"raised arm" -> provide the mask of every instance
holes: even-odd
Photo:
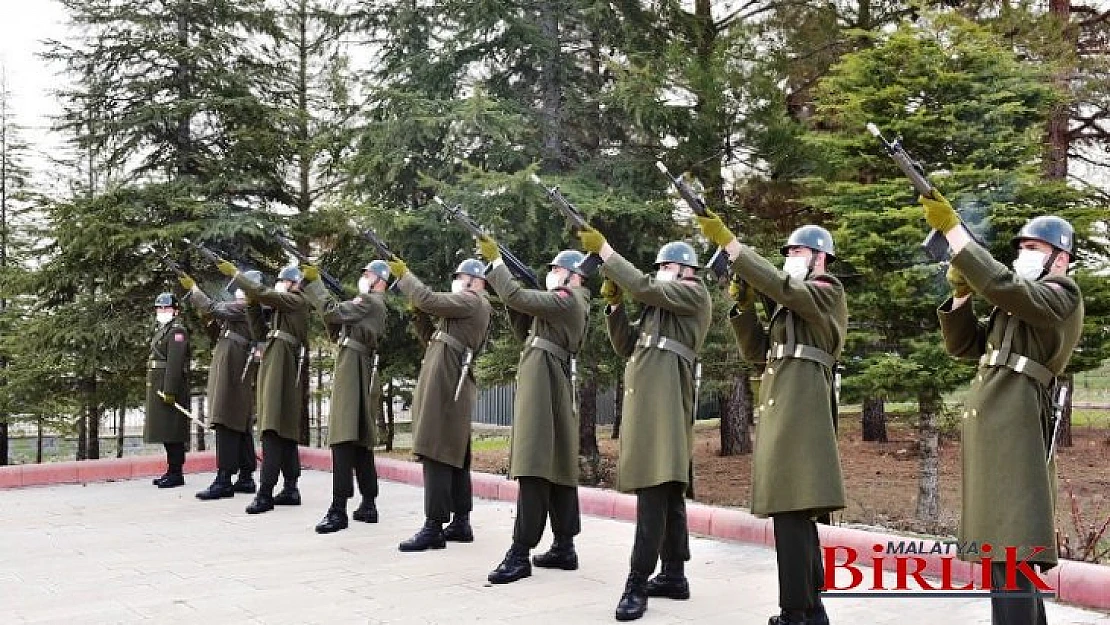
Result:
[[[304,299],[301,295],[293,293],[282,293],[269,288],[251,280],[241,272],[234,275],[233,280],[236,285],[243,289],[245,294],[252,299],[257,300],[260,304],[269,306],[278,311],[285,312],[300,310],[304,305]]]
[[[410,300],[417,309],[438,317],[449,318],[459,318],[471,316],[481,305],[481,298],[477,294],[467,291],[457,294],[436,292],[425,285],[411,272],[406,272],[397,282],[398,287]]]
[[[737,342],[741,356],[745,361],[755,364],[763,364],[766,360],[766,355],[769,348],[769,338],[766,330],[760,321],[754,305],[750,304],[745,307],[734,306],[729,313],[729,322]]]
[[[1054,325],[1068,318],[1080,304],[1080,294],[1077,286],[1071,279],[1063,276],[1055,276],[1037,281],[1027,280],[1016,275],[1008,268],[991,257],[989,253],[976,242],[971,241],[952,258],[952,264],[961,271],[974,291],[999,308],[1032,325],[1044,327]]]
[[[604,275],[614,281],[632,298],[648,306],[652,306],[673,312],[680,315],[694,315],[705,303],[703,290],[704,286],[700,284],[681,280],[669,281],[660,281],[641,272],[619,254],[614,252],[607,257],[602,269]]]
[[[818,321],[835,310],[843,294],[843,289],[838,283],[818,277],[807,280],[800,280],[791,277],[758,254],[748,246],[739,243],[738,253],[732,264],[732,271],[751,284],[756,290],[809,321]]]
[[[606,305],[605,312],[606,327],[614,350],[619,356],[627,358],[631,356],[634,350],[640,334],[638,324],[633,324],[627,319],[626,306],[622,304],[618,306]]]
[[[371,314],[373,310],[369,303],[369,295],[364,295],[348,301],[340,302],[325,287],[321,281],[310,281],[304,289],[305,296],[320,313],[326,322],[330,324],[355,324]]]
[[[243,306],[235,302],[218,302],[213,300],[196,285],[188,293],[187,297],[191,305],[203,316],[224,321],[242,321],[247,317]]]
[[[987,327],[978,321],[970,301],[966,301],[961,305],[953,307],[953,299],[950,298],[938,308],[938,317],[946,350],[951,355],[957,358],[975,359],[983,355],[986,350]]]

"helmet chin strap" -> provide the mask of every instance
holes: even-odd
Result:
[[[1044,278],[1049,272],[1051,268],[1060,254],[1060,250],[1053,248],[1052,253],[1048,255],[1047,259],[1042,267],[1042,272],[1038,275],[1037,280]]]

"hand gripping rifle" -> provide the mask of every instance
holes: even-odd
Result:
[[[498,246],[503,263],[515,277],[524,282],[529,289],[542,289],[535,273],[504,246],[498,242]],[[476,221],[465,212],[459,204],[449,208],[438,196],[432,199],[444,209],[451,218],[465,230],[476,238],[483,238],[487,236]]]
[[[394,260],[398,258],[390,249],[381,237],[377,235],[375,231],[369,228],[365,229],[360,228],[353,220],[349,220],[348,225],[370,243],[380,258],[387,261]],[[389,290],[395,290],[397,281],[395,277],[388,285]]]
[[[300,264],[314,264],[305,255],[301,253],[292,240],[280,232],[273,230],[267,232],[279,245],[284,250],[296,258]],[[348,295],[339,281],[320,266],[320,279],[331,292],[341,299],[346,299]]]
[[[569,222],[571,232],[575,234],[588,227],[588,223],[581,211],[566,199],[557,186],[548,187],[533,173],[530,178],[535,183],[545,189],[549,198],[553,201]],[[594,253],[590,253],[579,263],[578,267],[587,277],[594,274],[603,262],[600,256]]]
[[[901,138],[897,138],[892,143],[886,140],[877,126],[869,122],[866,126],[869,132],[878,139],[891,157],[902,171],[909,179],[916,192],[926,198],[935,198],[935,187],[926,179],[922,165],[911,157],[901,144]],[[934,229],[930,231],[922,245],[927,255],[935,262],[945,261],[949,255],[949,246],[944,234]],[[971,231],[960,218],[960,223],[970,235]]]
[[[671,182],[680,195],[695,214],[703,217],[708,215],[708,209],[706,204],[686,182],[679,177],[672,175],[666,166],[661,161],[657,161],[656,166]],[[718,282],[723,283],[729,276],[729,261],[727,253],[724,248],[719,246],[708,262],[706,266],[714,275]]]

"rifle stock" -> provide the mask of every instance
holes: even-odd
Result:
[[[557,186],[547,187],[537,175],[533,174],[530,179],[545,190],[548,196],[555,204],[567,219],[570,225],[571,232],[576,234],[581,230],[588,227],[588,223],[581,211],[566,199]],[[577,266],[587,276],[593,275],[603,263],[603,259],[595,253],[589,253]]]
[[[503,263],[516,278],[522,281],[531,289],[542,289],[535,273],[502,244],[498,243],[498,247]],[[443,208],[456,223],[475,238],[483,238],[487,236],[478,224],[457,204],[452,207],[447,206],[439,197],[433,197],[434,201]]]
[[[293,241],[283,234],[276,231],[270,231],[269,234],[279,245],[284,250],[296,258],[300,264],[312,264],[310,260],[303,254],[299,250],[296,246]],[[342,299],[347,299],[348,295],[341,282],[320,266],[320,279],[329,290],[338,297]]]

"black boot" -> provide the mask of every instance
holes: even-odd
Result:
[[[443,549],[446,545],[444,534],[441,523],[429,520],[427,520],[424,525],[414,536],[407,540],[399,544],[399,551],[406,552],[424,551],[428,549]]]
[[[546,552],[532,557],[532,564],[538,567],[567,570],[576,570],[578,566],[578,560],[572,537],[560,537],[556,536],[551,548]]]
[[[186,484],[182,473],[169,473],[157,483],[158,488],[171,488],[183,486]]]
[[[623,595],[622,595],[615,612],[616,620],[621,621],[629,621],[641,618],[647,609],[648,597],[646,587],[648,574],[632,571],[628,577]]]
[[[352,518],[356,521],[367,523],[378,523],[378,513],[374,499],[363,499],[361,503],[352,514]]]
[[[782,609],[779,615],[771,617],[768,622],[768,625],[807,625],[808,622],[803,611],[790,610]]]
[[[474,541],[474,537],[472,528],[469,522],[469,513],[456,513],[451,521],[443,530],[443,536],[446,541],[469,543]]]
[[[684,574],[684,562],[680,561],[674,562],[663,561],[661,573],[647,581],[647,593],[649,597],[662,597],[679,600],[689,599],[690,595],[689,583]]]
[[[162,481],[169,477],[170,473],[168,471],[160,476],[152,479],[152,485],[159,486]]]
[[[273,504],[285,506],[297,506],[301,505],[301,499],[299,491],[295,483],[286,482],[282,489],[277,495],[273,497]]]
[[[507,584],[531,576],[532,572],[531,565],[528,558],[528,549],[515,544],[509,549],[501,563],[488,576],[488,581],[493,584]]]
[[[270,511],[274,509],[274,499],[272,495],[265,493],[259,492],[251,503],[247,506],[246,511],[247,514],[258,514]]]
[[[336,532],[348,528],[348,519],[346,511],[346,498],[339,500],[334,500],[323,518],[315,527],[316,533],[323,534]]]
[[[823,604],[819,599],[818,602],[814,609],[806,612],[806,625],[829,625],[829,620]]]
[[[212,500],[233,497],[235,492],[231,482],[231,472],[218,471],[212,484],[204,490],[196,493],[196,497],[201,500]]]
[[[241,470],[238,477],[232,486],[233,486],[234,492],[241,493],[252,494],[256,492],[257,486],[252,476],[252,472],[244,470]]]

